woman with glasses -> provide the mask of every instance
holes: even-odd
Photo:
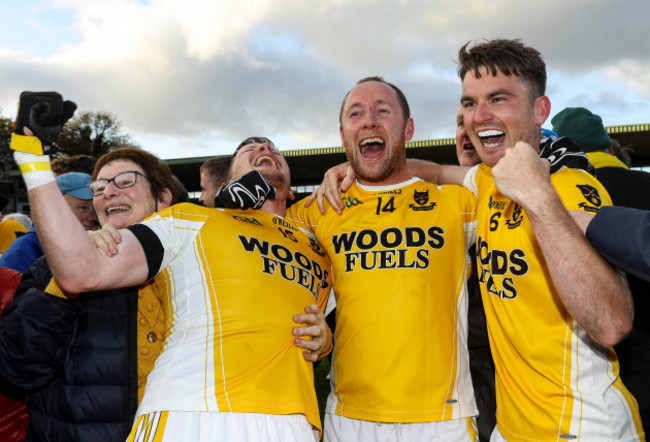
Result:
[[[42,257],[27,270],[13,302],[6,309],[0,325],[0,388],[18,388],[24,392],[30,419],[27,440],[108,441],[125,440],[131,428],[135,412],[144,390],[146,378],[162,348],[164,324],[164,316],[155,285],[148,283],[140,287],[84,293],[75,298],[66,298],[52,277],[46,258]],[[120,148],[101,157],[96,164],[89,187],[94,196],[93,203],[100,225],[118,229],[143,220],[156,211],[167,207],[179,200],[169,167],[154,155],[137,148]]]

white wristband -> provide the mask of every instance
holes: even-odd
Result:
[[[56,181],[54,175],[51,169],[49,155],[42,155],[40,156],[19,151],[15,151],[13,155],[16,163],[17,163],[22,174],[28,191],[36,187]]]

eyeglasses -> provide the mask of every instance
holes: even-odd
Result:
[[[141,176],[147,179],[150,178],[137,171],[127,171],[121,173],[110,179],[100,179],[92,181],[88,186],[91,192],[95,196],[102,195],[109,183],[113,182],[117,188],[122,189],[133,187],[137,182],[137,177]]]

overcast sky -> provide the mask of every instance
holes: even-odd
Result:
[[[379,75],[401,87],[409,100],[415,122],[415,140],[452,137],[455,133],[455,114],[461,89],[454,66],[458,48],[467,41],[495,38],[518,38],[539,50],[546,61],[549,76],[547,93],[552,103],[551,117],[567,106],[584,106],[601,115],[606,125],[650,123],[650,0],[443,1],[439,0],[234,0],[33,0],[2,2],[3,27],[0,36],[0,107],[4,116],[15,117],[18,94],[24,90],[55,90],[77,103],[80,110],[112,112],[122,122],[123,128],[144,148],[165,159],[231,153],[241,140],[252,135],[270,136],[282,150],[340,145],[337,116],[343,95],[363,76]]]

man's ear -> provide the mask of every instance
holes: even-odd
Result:
[[[159,194],[158,209],[161,210],[170,206],[172,202],[172,194],[170,189],[166,188],[159,192]]]
[[[406,123],[404,133],[405,141],[410,141],[412,138],[414,134],[414,123],[413,118],[409,118]]]
[[[546,96],[541,96],[536,99],[534,103],[535,111],[535,124],[541,127],[548,118],[550,114],[551,108],[551,104],[550,99]]]

